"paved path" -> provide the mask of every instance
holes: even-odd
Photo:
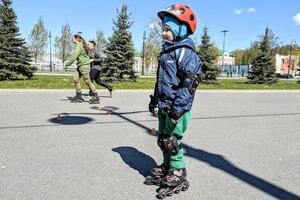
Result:
[[[161,164],[161,153],[156,144],[156,138],[149,134],[150,130],[157,125],[157,120],[147,112],[147,107],[150,91],[117,91],[113,98],[107,98],[107,92],[100,91],[102,110],[88,103],[70,104],[65,97],[74,95],[72,90],[0,90],[0,199],[7,200],[23,199],[80,200],[134,200],[155,199],[156,187],[143,185],[144,178],[155,163]],[[199,91],[195,99],[191,124],[184,138],[184,146],[189,180],[191,185],[188,191],[166,199],[208,200],[212,199],[231,200],[299,199],[300,187],[300,92],[294,91]],[[55,120],[59,113],[62,117],[61,121]],[[109,116],[106,111],[112,112]]]

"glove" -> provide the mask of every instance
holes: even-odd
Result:
[[[168,116],[171,118],[172,123],[176,123],[174,124],[178,123],[179,119],[184,113],[184,111],[179,111],[173,108],[173,109],[167,111]]]
[[[156,101],[153,95],[150,95],[150,100],[151,98],[149,105],[149,112],[153,114],[155,114],[155,110],[157,102]]]

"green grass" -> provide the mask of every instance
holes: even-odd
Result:
[[[0,81],[0,89],[74,89],[73,81],[72,80],[72,76],[46,75],[37,75],[31,80],[26,80],[4,81]],[[284,90],[288,89],[295,90],[300,90],[300,85],[294,80],[282,80],[275,84],[271,85],[261,85],[247,84],[245,79],[220,79],[218,85],[203,85],[203,84],[199,87],[200,89],[217,90]],[[115,89],[153,89],[155,84],[155,78],[148,77],[146,78],[140,78],[135,82],[129,82],[113,83]],[[87,89],[87,88],[82,79],[81,84],[83,88]],[[96,85],[97,89],[101,88],[100,86]]]
[[[246,79],[220,79],[218,85],[201,85],[200,88],[202,89],[215,90],[213,89],[224,90],[299,90],[300,88],[300,84],[296,83],[298,82],[294,80],[281,80],[275,84],[270,85],[262,84],[263,85],[257,84],[248,84]]]

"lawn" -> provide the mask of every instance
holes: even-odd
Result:
[[[0,89],[73,89],[74,87],[72,79],[72,76],[48,75],[37,75],[31,80],[26,80],[4,81],[0,81]],[[300,85],[294,80],[281,80],[277,83],[272,85],[261,85],[247,84],[245,79],[220,79],[218,85],[200,85],[199,89],[218,90],[284,90],[288,89],[293,90],[300,90]],[[110,83],[117,89],[153,89],[155,84],[155,77],[148,77],[146,78],[138,78],[136,82],[128,82]],[[87,88],[82,79],[82,88]],[[101,88],[100,86],[96,85],[97,89]]]

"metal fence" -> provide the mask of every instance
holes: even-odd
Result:
[[[220,75],[229,77],[236,76],[242,76],[242,77],[247,75],[250,67],[249,65],[219,65],[218,67],[220,71]]]

